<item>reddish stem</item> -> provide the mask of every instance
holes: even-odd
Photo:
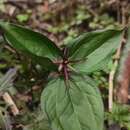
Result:
[[[68,75],[67,66],[65,64],[63,68],[64,70],[65,81],[66,80],[70,79],[69,78]]]
[[[63,60],[55,61],[53,63],[58,65],[60,67],[58,69],[60,73],[61,71],[64,76],[65,80],[68,80],[69,78],[69,70],[67,66],[69,63],[75,63],[80,62],[86,60],[86,58],[79,59],[75,60],[69,60],[68,57],[68,49],[66,48],[64,48],[63,53]]]

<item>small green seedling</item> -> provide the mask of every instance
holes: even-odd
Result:
[[[24,53],[32,58],[38,64],[42,66],[45,70],[49,71],[51,76],[48,76],[48,82],[45,89],[43,91],[41,98],[41,107],[48,120],[50,124],[50,128],[53,130],[103,130],[104,112],[103,105],[99,90],[98,91],[97,85],[94,81],[89,75],[95,71],[100,70],[107,65],[113,54],[118,47],[120,43],[122,36],[122,30],[108,30],[96,31],[85,33],[73,40],[69,43],[63,48],[59,48],[56,44],[43,35],[39,33],[23,27],[13,24],[5,22],[0,22],[0,27],[3,31],[6,41],[13,47],[17,50]]]

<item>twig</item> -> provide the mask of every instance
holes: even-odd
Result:
[[[115,72],[115,68],[117,67],[118,63],[118,62],[117,60],[114,64],[112,69],[109,75],[109,96],[108,99],[109,97],[108,101],[109,111],[110,113],[112,111],[113,103],[113,83]]]
[[[116,72],[120,57],[121,51],[123,44],[123,43],[122,41],[118,49],[117,50],[115,57],[115,61],[114,62],[113,67],[109,75],[109,93],[108,102],[109,112],[113,111],[112,110],[113,104],[113,89],[114,83],[113,83],[114,81],[114,77]]]
[[[17,54],[15,53],[17,52],[8,45],[3,46],[9,51],[15,54]]]
[[[5,92],[2,97],[3,97],[3,100],[9,105],[14,116],[18,115],[19,113],[19,111],[16,105],[12,99],[8,92]]]

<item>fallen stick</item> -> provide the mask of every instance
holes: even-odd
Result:
[[[8,92],[5,92],[2,97],[4,98],[2,99],[6,102],[7,106],[8,104],[11,109],[12,114],[15,116],[19,114],[19,111],[16,105],[12,99]]]
[[[117,70],[117,67],[119,63],[121,53],[124,43],[125,45],[126,39],[124,39],[124,33],[123,35],[120,46],[119,47],[116,52],[115,56],[114,57],[114,61],[113,68],[112,68],[110,73],[109,76],[109,87],[108,94],[109,92],[108,97],[108,104],[109,112],[111,112],[113,107],[113,100],[114,86],[114,82],[115,74]]]

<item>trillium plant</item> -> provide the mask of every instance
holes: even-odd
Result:
[[[0,24],[0,29],[3,31],[5,39],[8,43],[10,45],[20,52],[22,52],[32,58],[33,61],[41,66],[46,70],[50,72],[50,75],[48,75],[48,82],[45,88],[42,93],[41,98],[41,106],[43,113],[47,119],[49,123],[51,130],[103,130],[104,114],[103,104],[100,93],[94,80],[89,75],[95,71],[99,71],[106,66],[112,57],[113,54],[119,46],[122,36],[122,30],[105,30],[95,31],[83,34],[71,41],[63,48],[59,47],[49,39],[43,35],[39,33],[23,27],[21,26],[1,21]]]

